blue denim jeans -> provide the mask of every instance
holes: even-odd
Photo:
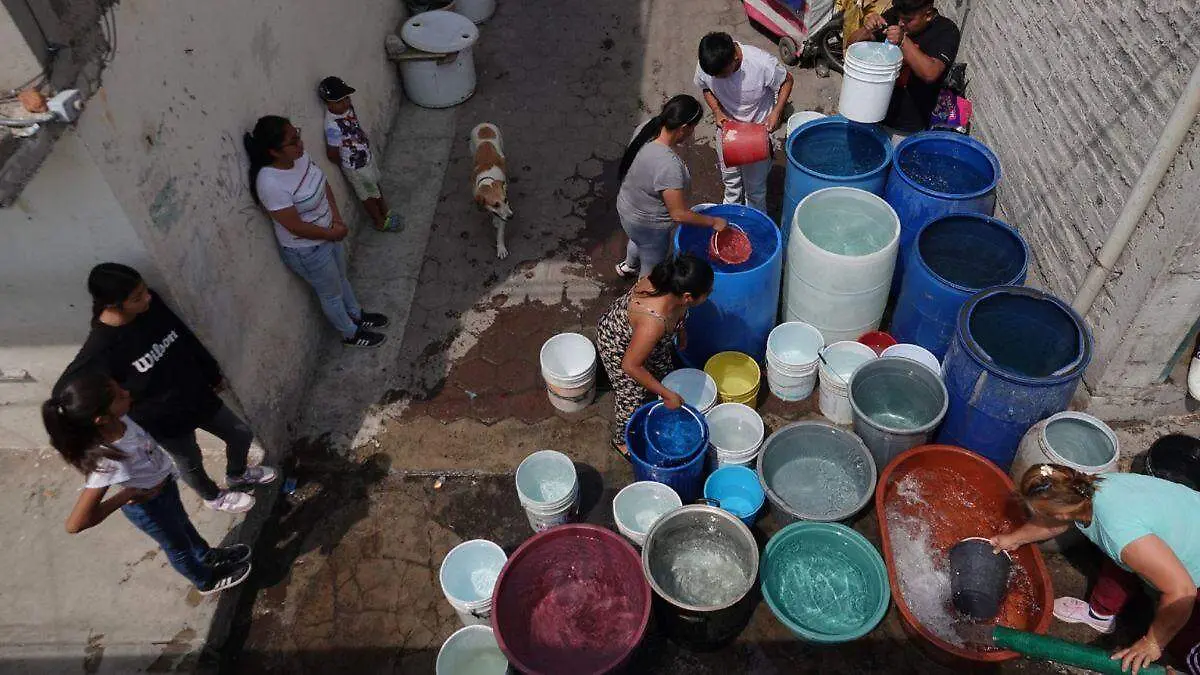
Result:
[[[353,337],[358,329],[356,323],[361,316],[362,311],[347,277],[347,266],[343,244],[339,242],[323,242],[314,246],[299,248],[280,247],[281,256],[288,267],[312,286],[316,293],[323,311],[330,322],[345,338]]]
[[[627,249],[624,264],[628,267],[639,270],[638,278],[647,277],[656,265],[669,257],[673,244],[674,225],[658,223],[646,224],[619,217],[622,227],[628,237]]]
[[[128,504],[121,507],[123,514],[137,527],[157,542],[164,552],[173,568],[198,588],[212,582],[213,568],[203,563],[203,558],[210,551],[210,546],[195,529],[182,504],[176,480],[169,477],[159,495],[142,504]]]

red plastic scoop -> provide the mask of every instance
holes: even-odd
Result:
[[[741,228],[730,224],[720,232],[714,232],[709,242],[709,257],[726,264],[740,264],[746,262],[752,255],[752,246],[749,238]]]

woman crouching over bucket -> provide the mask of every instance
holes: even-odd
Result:
[[[1200,492],[1167,480],[1135,474],[1115,473],[1091,476],[1064,466],[1038,463],[1027,470],[1019,485],[1019,496],[1031,519],[1012,533],[998,535],[991,540],[996,549],[1011,550],[1022,545],[1055,537],[1074,525],[1107,555],[1088,601],[1069,597],[1055,599],[1053,615],[1068,623],[1083,623],[1104,634],[1113,633],[1115,618],[1129,597],[1140,588],[1139,577],[1159,593],[1154,619],[1145,635],[1132,645],[1114,653],[1113,658],[1122,660],[1122,670],[1135,672],[1161,658],[1164,650],[1182,662],[1189,649],[1200,640],[1200,612],[1196,609],[1200,571]]]
[[[653,395],[662,397],[668,408],[677,409],[683,404],[683,399],[660,382],[672,369],[672,348],[677,336],[681,348],[687,343],[683,323],[688,309],[703,303],[711,292],[714,280],[713,270],[707,262],[690,255],[667,258],[655,266],[648,277],[639,280],[628,293],[617,299],[599,321],[597,330],[600,358],[614,389],[614,413],[611,445],[628,460],[628,451],[623,438],[624,429],[635,410]]]

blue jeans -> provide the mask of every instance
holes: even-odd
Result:
[[[656,265],[666,259],[671,252],[674,226],[670,224],[657,223],[645,224],[619,217],[622,227],[629,239],[624,263],[627,267],[639,270],[638,278],[647,277]]]
[[[330,322],[345,338],[352,338],[357,332],[356,322],[361,318],[362,311],[347,277],[347,269],[344,248],[341,242],[323,242],[314,246],[299,248],[280,247],[281,256],[288,267],[311,285],[316,292],[323,311]]]
[[[139,504],[127,504],[121,507],[123,514],[137,527],[157,542],[164,552],[173,568],[197,587],[202,587],[212,582],[213,568],[204,563],[203,559],[210,549],[209,545],[195,529],[183,506],[175,478],[167,479],[160,493],[149,501]]]

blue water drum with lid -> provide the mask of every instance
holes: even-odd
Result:
[[[751,242],[752,256],[742,264],[727,264],[709,257],[709,241],[714,231],[709,228],[680,225],[675,234],[675,249],[681,253],[688,253],[712,263],[715,275],[713,290],[706,302],[690,309],[686,318],[687,339],[685,347],[678,352],[687,367],[702,368],[712,355],[725,351],[738,351],[749,355],[760,363],[764,361],[767,337],[775,325],[780,292],[783,263],[781,231],[765,213],[746,206],[734,204],[696,206],[697,211],[706,215],[723,218],[743,229]]]
[[[1001,177],[999,161],[988,147],[971,137],[948,131],[928,131],[912,135],[896,145],[891,169],[883,196],[899,215],[901,225],[900,248],[893,285],[893,294],[898,292],[912,244],[919,229],[936,217],[953,213],[977,213],[993,215],[995,203],[995,191]]]
[[[787,159],[783,204],[779,225],[786,245],[795,211],[800,202],[811,193],[824,188],[841,186],[857,188],[882,196],[888,177],[888,169],[892,161],[892,147],[889,137],[875,125],[855,123],[840,116],[832,116],[810,121],[798,127],[788,136],[785,148]]]
[[[901,283],[889,331],[899,342],[917,344],[942,359],[954,335],[959,309],[970,296],[984,288],[1003,285],[1022,285],[1026,277],[1029,255],[1028,245],[1016,230],[998,219],[980,214],[954,214],[937,218],[920,229],[910,250],[906,274]]]
[[[959,311],[955,335],[943,363],[944,379],[949,398],[948,409],[936,442],[966,448],[988,459],[1007,472],[1022,437],[1033,424],[1067,408],[1092,355],[1092,335],[1081,317],[1066,302],[1045,292],[1027,287],[1003,286],[984,289],[967,300]]]

